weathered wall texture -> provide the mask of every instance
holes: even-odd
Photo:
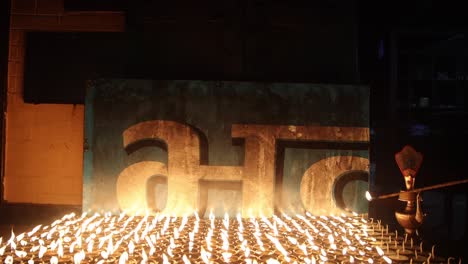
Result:
[[[127,211],[151,209],[155,207],[149,200],[167,200],[166,208],[168,212],[183,215],[191,212],[195,209],[214,209],[217,215],[241,213],[245,216],[272,215],[274,208],[295,212],[307,209],[317,213],[338,213],[332,193],[334,183],[344,172],[352,170],[367,171],[368,159],[368,149],[356,145],[369,142],[368,115],[368,89],[363,86],[279,83],[125,80],[99,80],[88,88],[86,103],[86,138],[90,148],[85,153],[84,208],[96,210],[116,210],[123,209]],[[148,185],[154,175],[167,179],[167,194],[148,190]],[[241,146],[233,144],[233,139],[240,139],[245,143]],[[315,198],[324,205],[318,207],[314,203]],[[352,198],[357,195],[353,188],[349,192]],[[321,143],[320,148],[310,146],[315,142]],[[327,158],[334,162],[326,162],[321,166],[313,166],[322,164]]]
[[[23,87],[25,46],[27,42],[25,35],[25,31],[123,31],[124,17],[121,13],[104,13],[100,14],[88,13],[73,14],[64,12],[63,7],[63,0],[13,0],[10,33],[10,45],[8,71],[8,89],[6,123],[6,157],[4,185],[4,200],[14,203],[67,204],[75,205],[81,204],[82,194],[83,121],[84,109],[83,105],[44,104],[25,104],[22,95]]]

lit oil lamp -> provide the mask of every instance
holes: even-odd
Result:
[[[399,251],[410,250],[412,244],[397,235],[390,241],[396,244],[398,251],[385,251],[385,247],[373,243],[378,241],[377,237],[388,234],[388,228],[384,228],[380,222],[368,221],[356,215],[328,216],[314,216],[310,214],[290,216],[286,215],[246,219],[238,215],[232,221],[226,213],[223,219],[216,219],[211,212],[208,219],[200,219],[197,213],[190,217],[177,217],[159,214],[153,215],[112,215],[107,213],[103,215],[96,214],[89,216],[83,213],[80,217],[73,215],[67,215],[55,221],[49,226],[38,226],[29,232],[17,236],[13,233],[9,240],[0,239],[0,263],[120,263],[240,263],[388,263],[401,261],[405,256]],[[436,257],[428,259],[436,262]],[[394,255],[402,256],[396,259]]]

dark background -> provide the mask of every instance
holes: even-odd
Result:
[[[27,103],[84,103],[84,80],[103,77],[259,81],[363,84],[371,87],[370,117],[371,133],[371,190],[380,193],[396,192],[403,188],[403,180],[394,160],[394,154],[408,143],[424,154],[424,160],[416,181],[416,187],[467,178],[464,163],[466,159],[465,149],[468,132],[463,126],[468,121],[466,108],[468,75],[467,32],[466,12],[461,3],[440,0],[390,1],[304,1],[253,1],[243,0],[209,1],[119,1],[65,0],[65,8],[70,11],[91,10],[122,10],[126,12],[127,25],[125,33],[71,33],[37,32],[27,34],[24,98]],[[424,193],[424,205],[429,212],[422,230],[423,237],[441,246],[443,254],[460,254],[468,242],[468,221],[467,184]],[[395,226],[393,212],[399,205],[398,201],[392,199],[371,203],[370,214]],[[7,44],[0,42],[2,97],[6,90]],[[8,39],[8,1],[2,1],[1,27],[2,39]]]

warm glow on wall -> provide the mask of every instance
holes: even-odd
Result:
[[[61,204],[77,205],[81,204],[82,191],[83,137],[83,117],[84,109],[82,105],[71,105],[25,104],[19,94],[7,94],[9,98],[6,127],[6,154],[4,188],[4,199],[9,202],[16,203]]]

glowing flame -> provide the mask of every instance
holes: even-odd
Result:
[[[57,252],[59,257],[63,257],[64,256],[64,252],[63,247],[61,240],[59,240],[58,244],[58,248]]]
[[[168,257],[163,253],[163,263],[166,264],[170,264]]]
[[[82,260],[83,261],[85,257],[85,255],[84,251],[81,251],[75,254],[74,255],[73,260],[74,258],[74,264],[80,264]]]
[[[280,264],[280,262],[278,260],[270,258],[271,259],[269,259],[265,262],[268,264]]]
[[[147,255],[144,249],[141,249],[142,253],[141,257],[142,255],[142,262],[140,263],[146,263],[146,262],[148,259]]]
[[[298,245],[298,247],[303,251],[304,255],[306,255],[307,257],[308,253],[307,250],[307,246],[304,244]]]
[[[226,230],[230,229],[229,228],[229,217],[228,213],[225,213],[223,221],[223,224]]]
[[[94,250],[93,249],[94,240],[90,240],[87,246],[87,252],[90,253]]]
[[[132,242],[134,241],[130,241],[128,245],[128,250],[129,254],[133,254],[135,247],[134,243]]]
[[[296,263],[289,254],[302,254],[301,263],[321,263],[336,259],[333,254],[340,254],[353,263],[356,258],[368,263],[393,263],[379,246],[373,246],[377,240],[376,233],[383,238],[384,228],[379,221],[367,220],[355,215],[327,216],[314,216],[308,212],[304,215],[296,214],[292,216],[286,215],[243,219],[239,213],[234,220],[226,213],[222,219],[216,219],[211,210],[208,219],[200,219],[196,210],[191,217],[177,217],[158,213],[154,215],[146,214],[142,216],[121,214],[115,216],[109,213],[77,216],[69,214],[55,221],[49,226],[36,226],[31,231],[17,235],[13,231],[8,241],[0,237],[0,259],[5,263],[12,263],[17,260],[23,263],[45,262],[40,260],[47,255],[52,264],[65,259],[76,264],[92,261],[97,263],[114,262],[122,263],[133,262],[147,263],[150,257],[155,255],[166,263],[191,263],[194,249],[200,249],[200,258],[205,264],[218,261],[239,263],[238,259],[234,259],[233,251],[241,253],[244,257],[245,263],[258,263],[250,257],[273,253],[282,260],[271,258],[265,261],[269,263],[278,263],[282,261]],[[395,235],[394,243],[404,250],[404,244],[398,245],[399,237]],[[378,255],[382,260],[375,260],[369,257]],[[187,255],[180,253],[187,249],[192,253]],[[235,236],[237,244],[233,243],[231,236]],[[167,245],[162,250],[159,245]],[[198,232],[202,227],[203,233]],[[255,254],[250,253],[255,249]]]
[[[201,257],[204,262],[208,264],[209,263],[210,263],[209,259],[211,256],[211,254],[206,251],[205,250],[202,246],[201,248]]]
[[[191,264],[191,263],[186,255],[184,253],[183,258],[183,260],[184,264]]]
[[[19,258],[23,258],[27,256],[27,252],[18,250],[15,250],[15,255],[19,257]]]
[[[244,252],[245,258],[248,258],[250,255],[250,250],[247,246]]]
[[[286,238],[294,245],[298,244],[297,243],[297,239],[294,238],[289,236]]]
[[[289,262],[289,260],[288,253],[281,244],[278,239],[268,234],[266,234],[267,238],[273,243],[278,251],[283,255],[285,260]]]
[[[392,262],[392,260],[386,256],[383,256],[383,260],[384,259],[386,263],[391,264]]]
[[[13,264],[13,260],[14,260],[12,256],[7,256],[5,259],[4,263],[7,264]]]
[[[373,198],[369,191],[366,191],[365,194],[365,196],[368,201],[372,201],[373,199]]]
[[[376,246],[376,250],[380,256],[383,256],[384,255],[384,251],[378,246]]]
[[[43,256],[47,251],[47,247],[41,246],[39,250],[39,252],[38,257],[40,258],[44,257]]]
[[[232,253],[227,252],[223,252],[222,255],[225,262],[229,262],[229,260],[232,255]]]
[[[326,262],[328,259],[326,256],[320,255],[319,254],[319,258],[324,262]]]
[[[55,256],[54,256],[50,259],[50,263],[53,264],[58,264],[58,258]]]

